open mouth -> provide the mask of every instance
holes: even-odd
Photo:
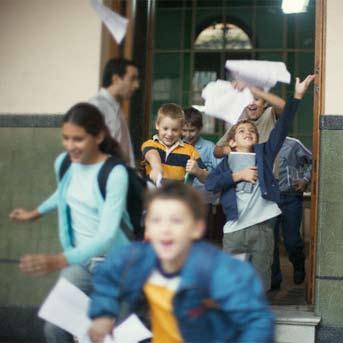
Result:
[[[255,105],[249,105],[248,108],[249,111],[256,111],[257,110],[257,106]]]
[[[161,243],[162,247],[166,249],[168,249],[172,247],[174,242],[174,241],[170,239],[165,239],[167,240],[162,240]]]
[[[164,138],[163,143],[166,145],[172,145],[174,143],[173,139],[170,139]]]

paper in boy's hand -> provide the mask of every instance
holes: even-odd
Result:
[[[256,160],[256,154],[254,153],[236,152],[231,152],[228,156],[228,161],[230,168],[232,172],[236,172],[244,169],[247,168],[255,166]],[[251,183],[246,181],[240,181],[236,186],[236,191],[239,192],[251,193],[253,190],[254,186],[255,185]]]
[[[146,328],[135,314],[132,314],[124,321],[113,330],[112,336],[107,335],[105,338],[104,343],[137,343],[144,340],[151,338],[152,336],[151,332]],[[80,339],[79,338],[79,343],[92,343],[87,335]]]
[[[242,91],[235,89],[230,82],[222,80],[217,80],[206,85],[202,92],[202,97],[205,101],[205,106],[199,109],[206,114],[224,120],[229,123],[234,124],[236,123],[246,106],[253,101],[253,96],[249,89],[247,88]],[[192,106],[196,108],[200,106]]]
[[[156,187],[158,188],[162,186],[163,180],[163,174],[162,173],[158,174],[158,176],[156,182]]]
[[[256,60],[227,60],[225,66],[230,72],[234,80],[240,80],[244,81],[249,85],[258,87],[267,91],[274,86],[277,82],[290,83],[291,76],[283,62],[262,61]]]

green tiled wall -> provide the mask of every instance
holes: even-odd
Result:
[[[0,178],[1,182],[0,203],[0,258],[2,262],[0,266],[0,305],[37,305],[41,303],[55,279],[57,275],[51,275],[47,277],[35,278],[24,275],[18,269],[18,265],[14,263],[4,263],[6,259],[18,260],[20,256],[30,253],[54,253],[60,251],[60,247],[57,235],[57,228],[56,213],[51,214],[34,223],[24,224],[12,223],[8,218],[9,212],[16,207],[34,208],[55,189],[55,179],[53,171],[53,163],[56,156],[62,149],[60,141],[60,130],[56,128],[0,128]]]
[[[319,192],[317,251],[316,282],[315,308],[317,313],[322,317],[322,324],[330,326],[343,326],[343,230],[342,221],[343,199],[343,179],[342,175],[343,165],[343,156],[342,152],[343,142],[343,130],[321,130],[321,137],[320,169]]]

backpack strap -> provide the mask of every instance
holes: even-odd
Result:
[[[120,159],[113,156],[110,156],[104,163],[102,167],[100,168],[97,179],[98,179],[98,183],[100,192],[104,200],[106,199],[106,187],[108,178],[110,174],[114,167],[118,165],[123,165],[126,169],[126,165]],[[122,218],[120,225],[123,232],[127,238],[131,241],[134,239],[134,233],[125,222]]]
[[[71,164],[71,160],[69,154],[67,153],[64,158],[61,164],[58,174],[59,181],[61,181],[63,177],[69,168]]]
[[[120,164],[125,166],[123,162],[119,159],[113,156],[110,156],[104,163],[100,169],[97,177],[99,186],[100,192],[104,200],[106,197],[106,187],[108,178],[110,174],[114,167]]]

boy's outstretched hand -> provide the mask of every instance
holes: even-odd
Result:
[[[107,317],[99,317],[93,321],[88,331],[89,339],[90,337],[91,342],[96,343],[102,343],[104,340],[106,335],[111,335],[115,324],[115,320],[113,318]]]
[[[310,74],[302,81],[299,80],[301,79],[297,77],[296,79],[294,95],[294,98],[299,99],[299,100],[302,99],[306,92],[308,88],[312,82],[315,78],[316,75],[314,74]]]

